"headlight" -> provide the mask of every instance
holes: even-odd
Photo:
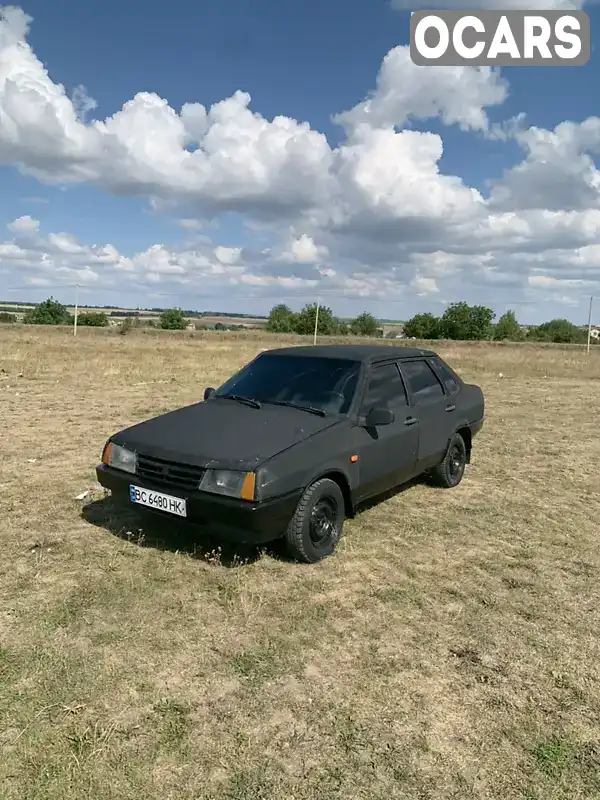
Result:
[[[137,454],[124,447],[109,442],[106,446],[103,453],[102,460],[105,465],[130,473],[135,474],[137,463]]]
[[[203,491],[249,500],[255,500],[255,473],[251,472],[241,472],[225,470],[217,470],[207,469],[199,483],[198,488]]]

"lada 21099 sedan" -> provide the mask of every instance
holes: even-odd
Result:
[[[471,458],[472,442],[484,421],[484,395],[478,386],[465,383],[442,358],[429,350],[383,345],[325,345],[282,348],[264,351],[217,389],[206,388],[203,401],[164,414],[115,433],[106,443],[97,473],[99,483],[110,490],[113,498],[136,508],[201,524],[217,524],[227,537],[242,542],[265,543],[283,537],[292,556],[301,561],[314,563],[331,554],[340,538],[345,517],[352,517],[358,504],[424,473],[439,486],[457,487]]]

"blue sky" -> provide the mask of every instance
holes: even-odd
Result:
[[[90,303],[170,305],[263,313],[280,297],[296,307],[321,293],[336,312],[349,315],[365,308],[380,316],[401,318],[464,298],[493,305],[499,313],[512,306],[527,321],[561,315],[583,322],[589,297],[600,288],[600,183],[595,177],[600,140],[579,126],[597,113],[599,65],[596,48],[600,9],[586,6],[592,25],[593,55],[585,68],[506,68],[499,79],[508,83],[504,101],[488,102],[494,78],[482,77],[471,93],[462,74],[444,84],[426,66],[424,75],[399,60],[387,97],[394,107],[380,127],[400,136],[407,129],[422,136],[406,152],[401,142],[354,139],[357,129],[335,123],[331,116],[357,107],[375,88],[384,56],[408,41],[409,12],[395,9],[385,0],[319,3],[314,0],[205,0],[200,4],[174,0],[166,6],[108,0],[102,3],[30,0],[21,9],[33,19],[23,39],[48,71],[48,87],[62,83],[68,97],[81,85],[96,104],[84,120],[89,125],[112,116],[140,92],[156,93],[178,116],[184,103],[200,103],[207,109],[241,90],[251,94],[250,108],[268,123],[281,114],[328,137],[322,174],[313,162],[314,140],[301,141],[295,164],[270,169],[268,140],[247,150],[245,125],[230,128],[229,150],[216,144],[209,185],[196,189],[189,178],[153,174],[161,153],[132,165],[121,151],[130,131],[124,127],[110,139],[121,147],[110,158],[111,179],[91,144],[65,156],[73,128],[43,123],[32,114],[49,88],[23,82],[9,38],[5,38],[5,74],[14,81],[13,95],[0,91],[0,224],[11,225],[0,239],[0,295],[37,301],[52,293],[67,302],[77,282]],[[575,130],[548,143],[549,152],[530,154],[535,127],[551,131],[564,120],[575,123]],[[285,209],[286,169],[292,188],[311,171],[311,187]],[[495,125],[524,113],[517,132],[502,140],[489,134]],[[397,164],[398,179],[379,190],[376,164]],[[443,143],[443,156],[420,156],[429,131]],[[457,92],[458,123],[443,118],[448,92]],[[486,124],[461,130],[473,107],[480,108]],[[472,223],[482,233],[472,241],[468,190],[479,192]],[[216,161],[239,162],[238,173],[218,177]],[[448,179],[439,189],[441,207],[434,206],[437,170]],[[417,106],[426,94],[436,111],[425,117]],[[98,257],[97,248],[108,244],[121,260]],[[10,141],[8,120],[16,120],[19,146]],[[141,133],[150,142],[161,139],[149,124]],[[390,198],[382,216],[377,199],[382,191]],[[50,236],[66,232],[76,249]],[[2,39],[0,35],[0,87],[2,83]],[[415,195],[420,185],[429,199]],[[221,246],[224,262],[213,254]],[[497,198],[489,181],[497,181]]]

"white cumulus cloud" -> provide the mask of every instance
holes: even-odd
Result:
[[[508,84],[501,76],[499,71],[488,67],[457,67],[419,66],[412,63],[408,46],[399,46],[392,49],[384,58],[377,80],[377,87],[373,94],[350,110],[335,116],[336,121],[349,127],[364,123],[377,127],[403,127],[411,118],[420,119],[439,117],[447,124],[458,124],[462,130],[485,130],[488,126],[486,107],[502,104],[508,95]]]
[[[312,264],[326,259],[328,252],[327,248],[316,244],[313,238],[303,233],[299,238],[295,238],[288,242],[284,250],[281,255],[281,259],[284,261]]]

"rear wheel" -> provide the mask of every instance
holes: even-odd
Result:
[[[332,554],[342,533],[344,518],[344,498],[341,490],[337,483],[331,479],[323,478],[310,485],[301,498],[285,533],[286,544],[291,555],[298,560],[307,563],[315,563]]]
[[[467,451],[465,442],[462,436],[458,433],[453,435],[451,440],[444,460],[431,473],[432,480],[434,484],[443,488],[452,488],[458,485],[461,481],[463,477],[467,461]]]

